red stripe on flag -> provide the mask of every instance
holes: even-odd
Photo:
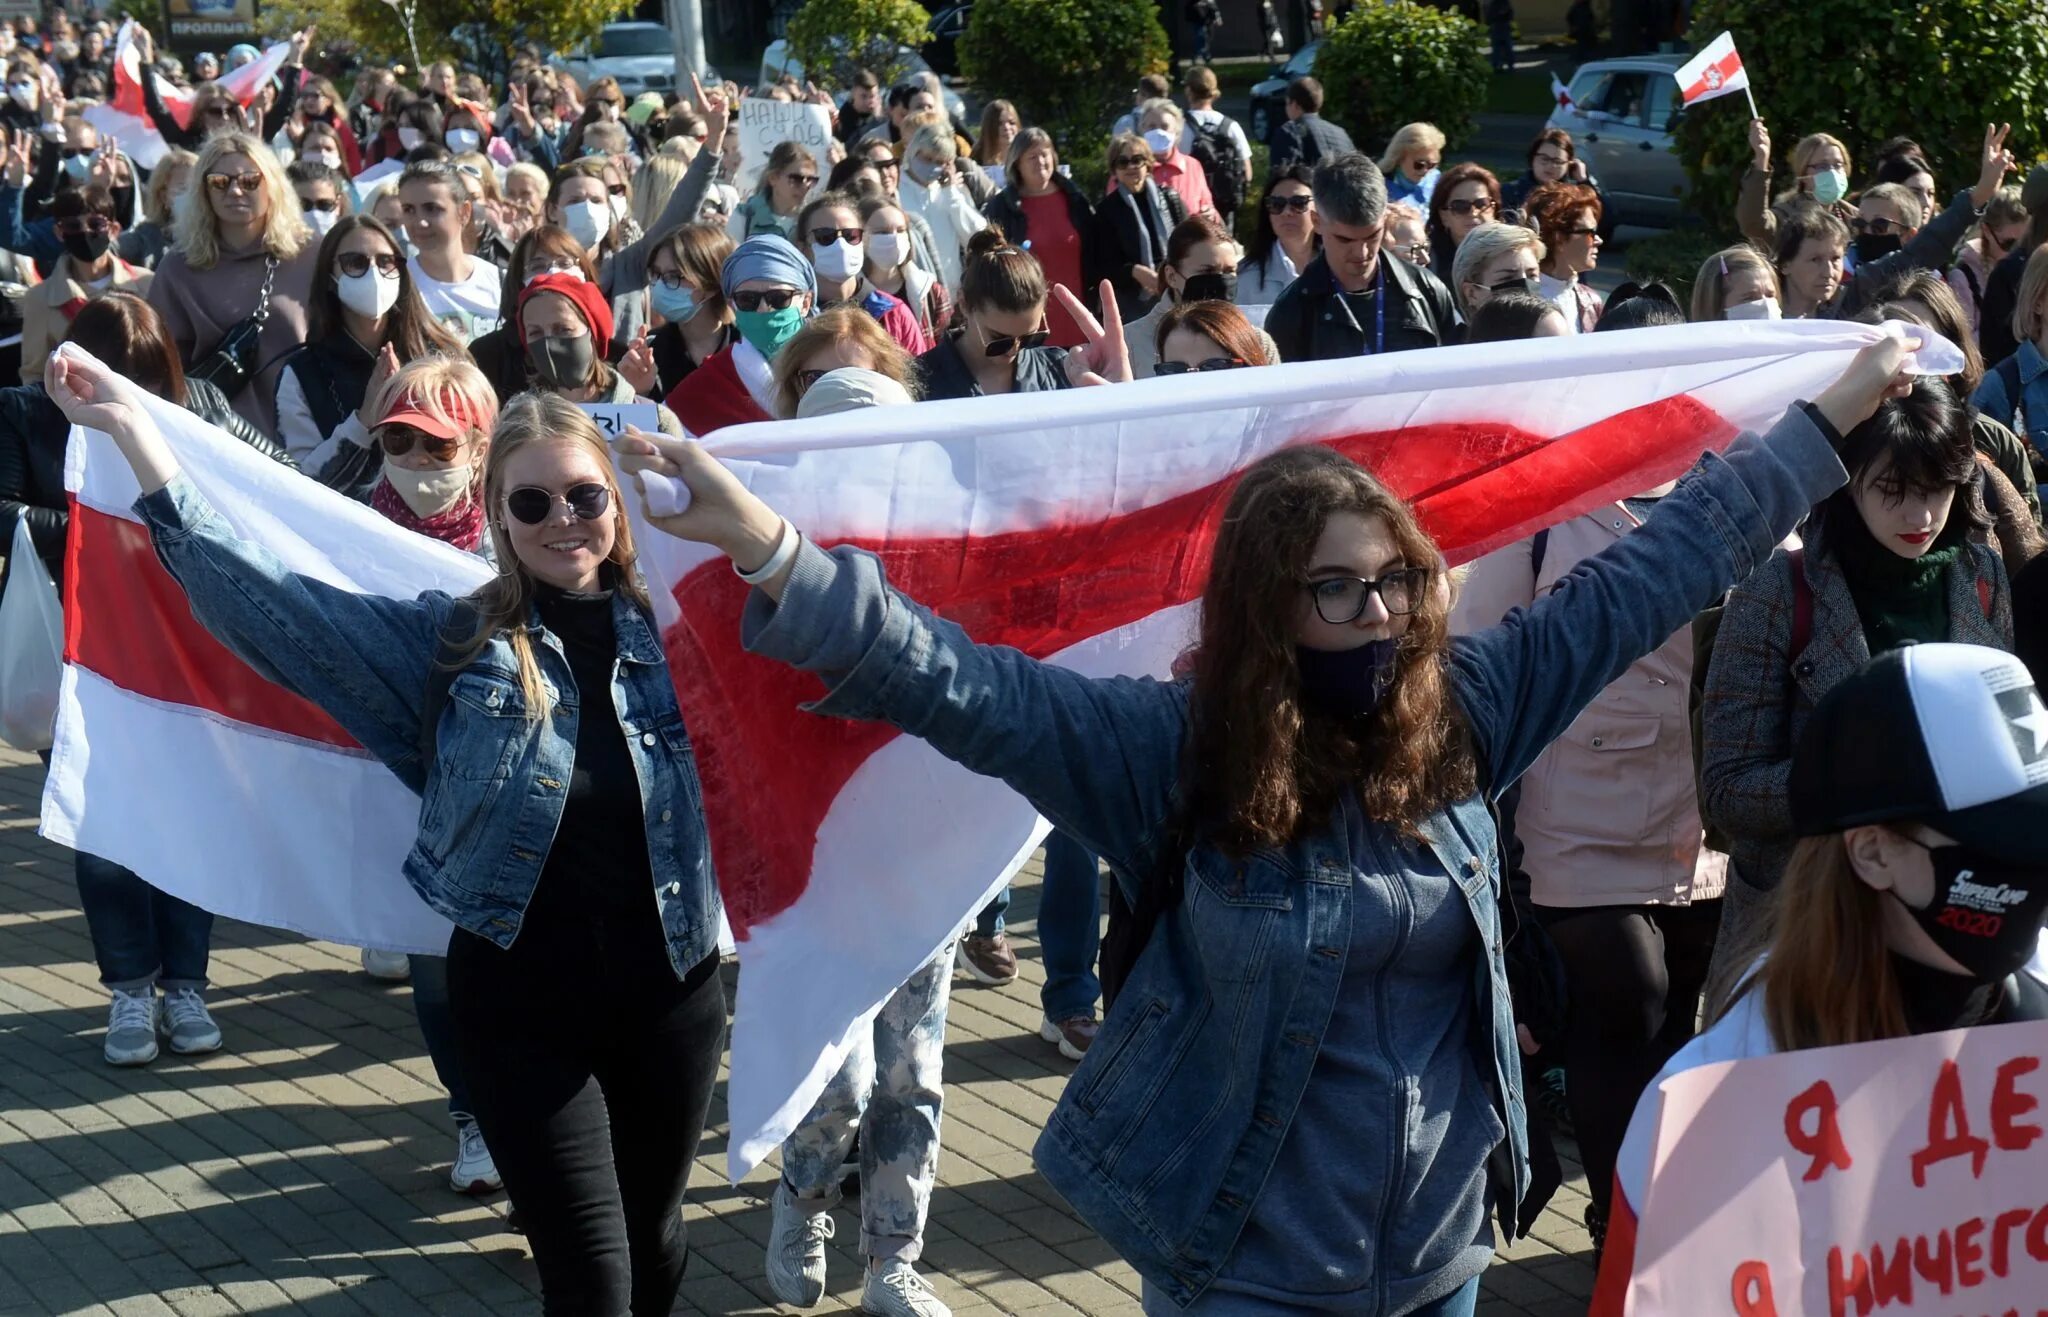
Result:
[[[229,651],[194,618],[182,589],[158,560],[144,525],[85,506],[72,496],[66,560],[65,658],[123,689],[157,701],[201,709],[238,722],[301,739],[356,750],[357,742],[320,708],[270,682]]]
[[[822,693],[818,678],[743,652],[735,624],[749,588],[719,563],[700,565],[674,587],[683,618],[664,637],[672,673],[694,739],[716,869],[735,936],[791,906],[809,882],[817,833],[835,798],[862,763],[897,733],[889,726],[818,717],[797,707]],[[895,588],[960,624],[979,642],[1010,645],[1039,658],[1200,596],[1220,516],[1237,482],[1233,478],[1108,520],[980,536],[958,535],[882,542],[845,540],[879,554]],[[1459,423],[1347,436],[1328,444],[1368,467],[1414,507],[1451,562],[1458,563],[1567,517],[1669,478],[1671,461],[1729,443],[1735,432],[1719,415],[1681,396],[1637,408],[1551,442],[1518,429]]]
[[[1738,51],[1731,50],[1729,54],[1705,71],[1699,80],[1683,92],[1683,99],[1689,103],[1724,87],[1742,71],[1742,61]]]

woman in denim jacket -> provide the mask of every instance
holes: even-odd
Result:
[[[1766,441],[1749,438],[1700,463],[1639,530],[1589,560],[1542,601],[1476,636],[1450,641],[1440,554],[1408,509],[1353,463],[1317,446],[1280,452],[1245,473],[1222,519],[1189,681],[1097,679],[985,645],[891,589],[871,554],[813,546],[698,447],[656,440],[630,445],[629,466],[685,480],[694,500],[662,528],[716,546],[759,583],[743,621],[750,649],[821,674],[830,688],[815,712],[888,721],[975,770],[1001,779],[1106,861],[1135,904],[1138,886],[1181,872],[1185,889],[1155,930],[1035,1149],[1036,1167],[1141,1274],[1148,1313],[1471,1314],[1493,1243],[1488,1205],[1511,1221],[1527,1180],[1517,1048],[1503,962],[1494,825],[1488,806],[1603,688],[1763,559],[1812,504],[1846,479],[1831,440],[1867,416],[1895,378],[1904,348],[1892,339],[1868,349],[1817,404],[1794,407]]]
[[[667,1313],[681,1281],[685,1252],[679,1207],[711,1096],[726,1021],[717,950],[719,916],[694,759],[647,602],[603,439],[585,413],[553,395],[523,394],[506,409],[491,438],[482,493],[499,574],[463,602],[433,591],[411,601],[357,593],[291,572],[265,549],[241,539],[184,476],[135,387],[68,348],[51,359],[45,384],[72,422],[110,434],[134,467],[142,493],[135,508],[202,625],[259,673],[318,705],[422,796],[419,832],[403,870],[423,900],[455,924],[446,966],[457,1051],[477,1119],[535,1252],[547,1312]]]

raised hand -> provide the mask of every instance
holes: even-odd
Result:
[[[715,152],[720,149],[730,121],[731,109],[727,102],[722,83],[707,90],[693,71],[691,75],[691,85],[695,105],[706,122],[707,132],[705,148]]]
[[[1054,296],[1078,324],[1088,342],[1085,347],[1071,350],[1064,361],[1070,385],[1088,386],[1131,381],[1134,377],[1118,305],[1110,282],[1104,279],[1098,287],[1104,318],[1098,322],[1074,292],[1063,285],[1055,285]]]
[[[145,69],[154,63],[156,56],[153,37],[150,31],[141,24],[137,22],[133,37],[133,44],[140,62]]]
[[[2006,175],[2016,167],[2014,155],[2004,147],[2010,131],[2009,123],[1986,126],[1980,168],[1980,177],[1972,192],[1973,203],[1981,209],[1989,204],[2002,184]]]
[[[644,509],[646,481],[657,479],[679,480],[690,492],[687,507],[663,517],[648,514],[649,523],[668,534],[717,548],[743,569],[752,570],[766,563],[779,543],[785,522],[696,441],[675,439],[630,427],[614,446],[623,470],[639,480]],[[780,582],[770,582],[770,595],[779,593]]]
[[[5,171],[6,186],[17,188],[24,187],[32,166],[33,138],[24,133],[15,137],[8,149]]]
[[[536,125],[525,84],[516,81],[508,88],[509,112],[522,131],[530,135],[536,132]]]
[[[317,26],[309,26],[293,35],[290,41],[290,48],[285,62],[286,66],[303,67],[306,54],[317,30]]]
[[[618,366],[618,373],[630,383],[638,396],[652,397],[657,384],[656,366],[644,323]]]
[[[1814,405],[1843,437],[1874,414],[1883,399],[1902,395],[1911,389],[1915,377],[1905,373],[1911,354],[1919,348],[1921,339],[1909,333],[1889,334],[1858,352],[1840,377],[1814,400]]]
[[[1761,118],[1751,120],[1748,136],[1748,140],[1752,153],[1752,167],[1759,173],[1770,173],[1771,167],[1772,143],[1767,126]]]
[[[358,418],[366,428],[373,427],[380,418],[373,413],[372,408],[381,408],[382,400],[381,395],[386,385],[399,369],[399,364],[394,347],[388,341],[380,351],[374,363],[361,403],[356,414]]]

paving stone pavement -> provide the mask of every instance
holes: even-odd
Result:
[[[404,987],[371,983],[351,949],[227,921],[215,925],[210,1002],[228,1042],[224,1052],[191,1060],[165,1055],[148,1069],[112,1070],[99,1057],[108,1000],[98,983],[68,853],[34,835],[43,772],[35,759],[0,749],[0,1314],[220,1314],[291,1311],[319,1314],[538,1314],[537,1277],[521,1238],[506,1229],[504,1199],[462,1199],[445,1185],[453,1138]],[[1010,912],[1023,978],[1003,991],[957,980],[949,1021],[942,1158],[923,1267],[960,1317],[1136,1317],[1138,1280],[1032,1171],[1029,1150],[1072,1068],[1037,1037],[1036,860]],[[725,1183],[722,1081],[685,1209],[692,1254],[677,1313],[774,1313],[761,1267],[774,1170]],[[1581,1177],[1573,1175],[1531,1236],[1504,1250],[1483,1281],[1482,1317],[1580,1317],[1593,1283]],[[824,1312],[859,1311],[858,1218],[842,1210]]]

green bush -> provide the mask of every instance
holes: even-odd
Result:
[[[785,28],[790,53],[803,65],[807,79],[830,91],[848,87],[855,72],[864,68],[875,74],[883,87],[892,87],[907,70],[901,47],[919,48],[927,39],[930,14],[914,0],[807,0]]]
[[[1314,70],[1326,91],[1325,115],[1346,128],[1363,151],[1377,154],[1397,129],[1409,122],[1428,121],[1444,132],[1453,150],[1476,132],[1476,112],[1486,104],[1492,73],[1485,53],[1483,28],[1455,12],[1402,0],[1386,4],[1361,4],[1323,41]]]
[[[2014,136],[2007,146],[2023,161],[2041,150],[2048,111],[2048,13],[2038,0],[1927,0],[1873,6],[1868,0],[1698,0],[1690,36],[1696,47],[1729,30],[1740,49],[1759,111],[1771,128],[1777,167],[1774,192],[1789,185],[1789,152],[1800,136],[1823,130],[1842,138],[1851,152],[1853,184],[1865,183],[1874,147],[1893,135],[1909,135],[1928,151],[1944,201],[1958,189],[1975,184],[1986,122],[2011,122]],[[1747,101],[1738,94],[1693,107],[1682,116],[1676,139],[1694,189],[1692,210],[1718,231],[1733,232],[1735,195],[1749,162]]]
[[[1153,0],[978,0],[957,49],[961,70],[986,99],[1004,98],[1016,105],[1024,123],[1046,129],[1078,171],[1081,159],[1102,153],[1108,126],[1130,106],[1131,90],[1138,76],[1169,71],[1170,47]]]
[[[1663,282],[1675,292],[1682,308],[1690,305],[1691,291],[1701,267],[1709,257],[1731,244],[1722,237],[1698,228],[1678,228],[1634,241],[1628,245],[1625,264],[1628,278],[1638,283]]]

